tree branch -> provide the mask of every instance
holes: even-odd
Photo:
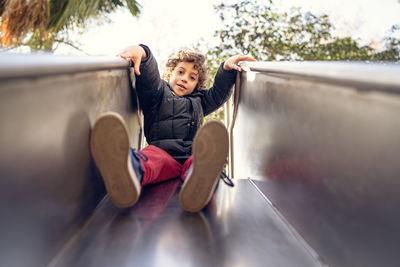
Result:
[[[63,43],[61,44],[65,44],[85,54],[86,55],[91,55],[89,54],[82,49],[78,47],[71,42],[67,41],[63,39],[55,39],[55,42],[59,43],[57,44]]]

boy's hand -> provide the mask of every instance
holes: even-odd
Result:
[[[123,50],[122,52],[117,55],[118,56],[125,59],[130,60],[134,63],[134,69],[136,74],[139,75],[140,75],[140,71],[139,70],[142,58],[143,59],[147,57],[145,50],[140,46],[136,45],[133,46],[130,46],[124,49]]]
[[[238,71],[241,72],[242,70],[242,68],[237,64],[241,61],[256,61],[253,57],[245,55],[240,54],[240,55],[233,56],[227,59],[224,64],[223,67],[223,69],[228,71],[233,69]]]

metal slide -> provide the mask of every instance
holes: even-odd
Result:
[[[390,64],[335,62],[267,62],[263,63],[248,63],[251,70],[243,75],[239,111],[234,134],[235,162],[234,168],[236,177],[248,176],[285,219],[316,253],[321,261],[329,266],[400,266],[399,242],[400,238],[400,119],[400,64]]]
[[[135,90],[131,88],[127,63],[121,59],[60,57],[43,55],[29,56],[0,55],[0,199],[0,266],[397,266],[400,262],[397,250],[399,215],[399,148],[400,83],[398,66],[382,66],[342,63],[252,63],[241,78],[238,116],[233,133],[234,158],[231,162],[236,186],[230,189],[221,182],[210,204],[201,213],[191,214],[183,211],[178,202],[179,178],[145,187],[138,204],[128,209],[115,208],[107,197],[100,177],[90,157],[88,143],[91,126],[99,114],[110,110],[118,112],[127,120],[134,147],[141,142]]]

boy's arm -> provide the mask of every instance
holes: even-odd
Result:
[[[136,86],[138,93],[139,99],[144,109],[143,104],[152,106],[158,103],[162,97],[163,91],[161,89],[163,80],[161,79],[157,63],[150,49],[146,46],[141,44],[140,46],[144,49],[146,53],[146,57],[141,60],[140,69],[139,67],[140,75],[136,75]]]
[[[123,50],[118,56],[128,59],[129,58],[133,63],[136,76],[136,87],[138,94],[139,100],[142,108],[150,107],[158,103],[162,96],[163,91],[161,90],[162,86],[162,80],[158,68],[157,63],[150,49],[146,46],[142,44],[138,46],[131,46]]]
[[[232,89],[235,82],[237,70],[224,70],[223,65],[225,63],[222,63],[219,68],[215,76],[213,86],[208,90],[202,91],[203,95],[202,102],[204,116],[206,116],[214,111],[224,104],[229,98],[232,92]]]
[[[217,109],[221,106],[227,101],[230,96],[232,92],[233,84],[235,83],[237,71],[243,71],[238,64],[239,62],[244,60],[251,61],[255,61],[255,59],[250,56],[241,55],[237,55],[227,59],[224,63],[221,64],[218,70],[214,80],[214,85],[207,91],[205,91],[204,96],[202,102],[204,112],[204,116],[208,115]]]

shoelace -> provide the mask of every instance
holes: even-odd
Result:
[[[226,171],[222,171],[221,176],[221,178],[225,184],[231,187],[234,187],[234,183],[233,182],[228,176],[225,172]]]

